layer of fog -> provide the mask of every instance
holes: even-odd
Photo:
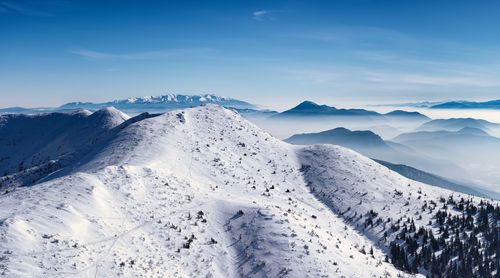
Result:
[[[386,113],[398,109],[409,111],[413,112],[413,111],[421,113],[427,116],[432,119],[439,119],[462,118],[467,118],[480,119],[495,123],[500,123],[500,110],[484,109],[432,109],[426,108],[404,107],[377,106],[379,107],[363,107],[369,110],[373,110],[382,113]],[[500,132],[497,130],[492,130],[491,135],[495,136],[500,137]]]
[[[281,139],[285,139],[295,134],[319,132],[340,127],[347,128],[353,130],[369,130],[379,135],[384,139],[390,139],[395,137],[402,133],[409,132],[420,126],[423,122],[386,120],[377,120],[364,118],[348,117],[317,117],[309,119],[302,119],[298,118],[288,119],[277,119],[258,117],[246,117],[251,121],[274,136]]]
[[[500,164],[497,160],[500,156],[500,141],[472,137],[456,141],[440,140],[416,142],[399,142],[411,152],[413,158],[418,157],[418,159],[408,159],[408,153],[399,156],[396,151],[388,154],[385,150],[373,150],[364,154],[371,157],[386,160],[395,163],[404,164],[451,179],[467,183],[476,188],[500,193]],[[249,120],[278,138],[285,139],[295,134],[314,133],[341,127],[347,128],[351,130],[369,130],[377,134],[387,141],[391,141],[400,134],[413,132],[426,121],[406,121],[384,120],[350,117],[335,117],[277,120],[270,120],[273,118],[261,118],[250,117]],[[407,111],[417,111],[433,119],[466,118],[484,119],[491,122],[500,123],[500,111],[484,110],[443,110],[408,108],[403,109]],[[500,129],[487,129],[488,134],[500,138]],[[382,113],[402,108],[393,108],[382,107],[375,109],[371,109]],[[424,161],[433,161],[428,164]]]

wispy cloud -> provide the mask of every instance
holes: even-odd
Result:
[[[499,70],[499,65],[492,65],[485,68],[480,68],[474,64],[445,64],[438,66],[438,64],[432,64],[433,68],[417,70],[407,69],[395,70],[397,69],[377,69],[364,67],[348,66],[342,66],[316,69],[312,68],[304,69],[282,69],[283,76],[289,79],[308,85],[322,86],[323,88],[355,90],[356,94],[363,95],[381,91],[402,93],[407,92],[426,92],[424,91],[442,92],[467,93],[472,91],[483,90],[500,89],[500,81],[497,77]]]
[[[366,72],[364,78],[365,81],[379,84],[395,84],[419,87],[420,86],[445,87],[492,87],[500,86],[500,81],[497,81],[495,77],[473,72],[458,74],[449,72],[440,74],[411,73],[377,72]]]
[[[359,44],[372,47],[379,44],[385,45],[387,43],[395,43],[399,44],[403,43],[410,44],[415,42],[415,38],[404,33],[393,30],[382,28],[367,26],[349,26],[337,25],[339,26],[334,26],[297,31],[282,35],[284,37],[322,42],[326,43]]]
[[[149,51],[137,52],[121,53],[101,52],[87,49],[80,48],[68,51],[71,53],[87,59],[100,60],[110,59],[119,60],[141,60],[164,59],[171,58],[188,55],[196,55],[208,53],[212,49],[204,48],[193,48],[173,49],[165,50]]]
[[[368,26],[354,26],[336,25],[338,26],[319,27],[311,29],[300,30],[296,30],[287,34],[282,34],[278,36],[286,39],[301,40],[310,44],[321,43],[316,45],[333,48],[337,51],[341,51],[348,52],[355,55],[354,58],[360,58],[387,63],[387,62],[398,63],[411,59],[415,62],[418,60],[451,61],[458,61],[462,60],[467,61],[482,61],[486,63],[491,62],[491,58],[499,59],[497,54],[499,45],[494,43],[489,45],[473,42],[456,41],[439,37],[425,37],[390,29]]]
[[[272,10],[257,10],[252,13],[253,17],[253,19],[259,21],[263,21],[272,19],[272,14],[273,14],[280,11]]]
[[[320,45],[312,54],[301,50],[302,55],[310,55],[308,69],[304,69],[298,66],[294,70],[286,69],[282,71],[285,76],[305,84],[321,86],[332,89],[345,88],[362,90],[367,93],[371,91],[397,92],[399,94],[413,94],[425,91],[442,92],[446,91],[464,94],[479,90],[488,91],[500,89],[500,82],[497,77],[500,72],[500,61],[496,52],[492,51],[493,46],[488,46],[463,43],[432,37],[420,37],[388,29],[369,27],[331,26],[327,28],[319,28],[307,31],[299,31],[285,35],[284,38],[301,40],[312,45]]]
[[[44,11],[43,11],[33,6],[26,3],[22,3],[19,1],[15,2],[7,1],[2,1],[4,2],[0,2],[0,12],[5,13],[12,13],[24,15],[28,16],[32,16],[47,17],[52,16],[54,15],[48,12]]]

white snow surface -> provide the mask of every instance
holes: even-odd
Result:
[[[89,152],[98,148],[99,144],[105,141],[113,129],[128,120],[129,116],[112,107],[108,107],[92,113],[86,110],[78,110],[67,113],[54,113],[30,115],[14,114],[0,116],[0,175],[0,188],[11,187],[22,185],[30,185],[45,177],[50,173],[61,169],[80,160]]]
[[[105,145],[74,165],[73,170],[66,175],[0,195],[0,276],[13,277],[301,277],[395,277],[402,273],[384,261],[383,245],[380,241],[380,230],[362,228],[352,217],[354,213],[366,214],[371,208],[386,218],[415,217],[415,223],[425,225],[432,214],[423,213],[421,221],[416,219],[424,200],[450,196],[453,192],[409,180],[365,157],[345,148],[333,146],[292,146],[269,135],[234,112],[214,105],[208,105],[149,117],[142,117],[127,125],[115,127],[116,132],[109,136]],[[360,249],[369,250],[373,246],[375,255],[361,254]]]

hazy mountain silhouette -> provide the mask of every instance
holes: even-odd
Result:
[[[452,101],[434,105],[429,108],[436,109],[500,109],[500,100],[492,100],[490,101],[481,102],[467,101]]]
[[[395,142],[384,140],[378,135],[369,130],[361,131],[354,131],[344,128],[336,128],[331,130],[315,133],[297,134],[285,139],[286,142],[298,145],[319,144],[332,144],[350,148],[362,154],[372,158],[401,164],[410,165],[427,171],[445,176],[453,176],[459,178],[465,178],[462,174],[467,172],[445,158],[436,159],[429,156],[422,152],[416,151],[411,147]]]
[[[468,118],[453,118],[449,119],[438,119],[427,122],[423,124],[416,129],[419,131],[438,131],[442,130],[451,131],[457,131],[466,127],[473,128],[481,129],[485,131],[491,129],[495,129],[500,128],[500,124],[493,123],[485,120],[480,119]]]
[[[378,112],[361,109],[338,109],[332,106],[324,105],[320,105],[314,102],[310,101],[303,101],[303,102],[292,108],[276,115],[273,117],[307,117],[330,116],[374,116],[376,117],[381,115]]]

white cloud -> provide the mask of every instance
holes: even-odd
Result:
[[[272,18],[270,16],[273,12],[274,14],[274,11],[266,10],[257,10],[252,13],[254,19],[258,21],[262,21],[267,20]]]
[[[208,52],[212,50],[205,48],[194,48],[172,49],[168,50],[148,51],[138,52],[120,53],[100,52],[81,48],[79,49],[75,49],[68,51],[71,53],[80,56],[84,58],[96,60],[112,59],[127,60],[141,60],[162,59],[171,58],[186,55],[203,54]]]

